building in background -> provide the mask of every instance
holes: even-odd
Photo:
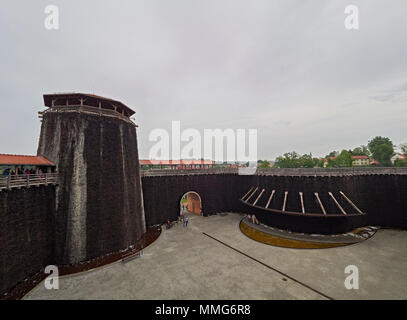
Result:
[[[214,167],[216,161],[210,160],[140,160],[140,166],[142,170],[157,169],[183,170],[194,169],[210,169]]]
[[[0,154],[0,175],[5,175],[28,174],[26,173],[34,174],[51,172],[55,172],[55,163],[42,156],[22,155]]]
[[[352,156],[352,165],[355,166],[369,166],[371,161],[368,156],[364,155],[359,155],[355,156]]]

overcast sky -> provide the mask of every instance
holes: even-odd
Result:
[[[136,111],[136,122],[139,126],[139,142],[140,158],[147,158],[152,142],[147,141],[149,132],[156,128],[170,129],[172,120],[180,120],[182,129],[191,128],[203,129],[258,128],[258,156],[262,159],[272,159],[281,154],[293,150],[321,157],[333,150],[357,147],[377,135],[387,136],[396,144],[406,142],[407,98],[407,4],[406,0],[326,1],[282,0],[278,1],[202,0],[88,1],[18,1],[2,1],[0,15],[0,106],[1,110],[0,153],[36,154],[40,125],[36,112],[43,109],[42,94],[58,92],[89,92],[120,100]],[[44,9],[49,3],[59,6],[60,30],[46,30]],[[359,30],[347,31],[344,26],[345,8],[350,3],[359,7]]]

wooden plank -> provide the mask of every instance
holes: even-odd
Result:
[[[286,207],[286,203],[288,192],[289,191],[285,191],[284,194],[284,199],[282,211],[284,212]]]
[[[248,202],[253,195],[255,194],[258,189],[258,187],[255,188],[255,189],[245,201],[246,202]]]
[[[314,194],[320,206],[322,211],[324,214],[325,215],[326,215],[326,211],[319,197],[319,195],[316,191]]]
[[[268,208],[271,201],[275,192],[275,190],[272,190],[271,194],[265,207],[267,209]]]
[[[256,199],[254,203],[253,204],[253,205],[257,205],[256,204],[259,200],[263,194],[265,190],[266,189],[262,189],[261,193],[259,195]]]
[[[340,193],[348,202],[349,203],[354,207],[352,208],[354,208],[361,214],[365,214],[348,198],[341,190]]]
[[[240,199],[244,201],[244,199],[247,195],[248,197],[248,194],[252,191],[254,187],[251,187],[253,188],[249,188],[251,189]]]
[[[335,198],[331,192],[328,192],[328,193],[333,200],[337,206],[341,211],[344,215],[348,215],[347,214],[345,211],[338,202]]]
[[[305,210],[303,198],[303,193],[301,192],[299,192],[300,200],[301,201],[302,213],[305,214]]]

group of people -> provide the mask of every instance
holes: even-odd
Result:
[[[27,175],[34,174],[36,173],[34,169],[28,169],[28,168],[24,170],[23,168],[17,168],[17,172],[14,170],[7,168],[2,173],[3,177],[4,176],[12,175],[10,176],[19,175]]]
[[[187,227],[189,221],[188,217],[187,217],[182,214],[181,214],[179,218],[179,220],[182,220],[184,228],[185,227]],[[169,218],[167,221],[167,226],[166,224],[167,229],[171,228],[173,225],[173,224]]]
[[[247,217],[247,219],[253,223],[254,224],[259,224],[259,222],[255,215],[254,214],[250,215],[252,214],[248,214]]]
[[[8,175],[12,176],[19,175],[28,175],[35,174],[37,173],[35,169],[33,168],[28,169],[28,168],[23,169],[25,168],[23,166],[16,168],[16,171],[12,169],[8,168],[4,170],[3,169],[2,175],[4,176],[8,176]],[[43,174],[41,173],[46,173],[40,168],[38,168],[38,173]]]

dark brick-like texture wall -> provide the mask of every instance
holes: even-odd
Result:
[[[45,266],[53,263],[53,253],[55,202],[55,186],[41,186],[35,187],[9,190],[0,192],[0,294],[6,293],[18,283],[42,270]]]
[[[46,113],[43,118],[38,153],[55,162],[60,173],[57,194],[55,249],[55,256],[57,264],[71,264],[86,260],[123,249],[137,241],[146,230],[142,198],[136,127],[120,119],[101,116],[75,113]]]
[[[335,177],[287,177],[265,176],[240,176],[236,174],[205,174],[197,175],[150,177],[146,176],[142,178],[146,223],[150,225],[165,223],[167,219],[176,220],[179,214],[181,197],[189,191],[195,191],[201,196],[204,216],[222,212],[236,212],[255,213],[261,222],[277,227],[302,232],[328,233],[345,232],[359,226],[368,225],[407,229],[407,175],[367,175]],[[71,189],[69,185],[24,188],[0,192],[0,294],[4,293],[26,278],[40,271],[48,264],[61,264],[59,246],[67,246],[61,236],[69,236],[69,224],[67,212],[68,200],[62,196]],[[140,208],[139,197],[137,193],[125,200],[126,188],[138,189],[137,181],[108,182],[119,174],[116,168],[111,167],[103,161],[94,160],[93,174],[86,179],[87,204],[86,233],[87,241],[86,245],[87,259],[100,256],[107,252],[122,248],[127,242],[136,238],[140,231],[141,219],[137,210],[123,209],[123,204]],[[304,192],[304,201],[307,212],[318,213],[318,206],[313,196],[313,192],[318,192],[329,214],[338,213],[338,209],[329,200],[327,192],[331,191],[349,213],[353,210],[339,197],[338,192],[342,191],[368,215],[360,217],[326,218],[312,218],[268,212],[242,204],[239,200],[253,185],[268,190],[258,203],[263,206],[268,198],[267,193],[274,189],[278,192],[269,207],[281,210],[284,191],[288,191],[287,210],[300,211],[299,191]],[[98,170],[105,170],[110,167],[111,173],[97,175]],[[56,196],[57,188],[63,188],[58,199]],[[88,141],[97,146],[97,138]],[[67,172],[61,174],[67,177],[72,176]],[[116,139],[108,144],[119,143]],[[99,135],[100,142],[106,139]],[[65,154],[69,159],[69,151]]]
[[[231,212],[242,212],[245,207],[236,200],[243,195],[247,186],[244,176],[229,174],[202,174],[204,175],[164,176],[146,176],[142,178],[142,184],[145,210],[146,222],[148,226],[164,223],[169,219],[173,221],[177,219],[180,212],[180,202],[183,195],[190,191],[195,191],[200,195],[202,202],[202,210],[204,216],[226,211]]]
[[[261,222],[273,226],[300,232],[323,233],[339,233],[349,231],[356,227],[367,225],[407,229],[407,175],[364,175],[328,177],[319,176],[315,177],[295,176],[264,176],[256,175],[250,176],[227,174],[209,174],[184,176],[180,175],[155,177],[146,175],[142,179],[146,219],[147,225],[163,223],[169,218],[175,221],[179,213],[179,205],[181,197],[188,191],[196,191],[201,196],[204,216],[224,211],[235,212],[255,213]],[[257,204],[264,207],[272,189],[277,190],[269,207],[275,209],[281,210],[283,205],[284,191],[288,191],[286,211],[301,212],[299,192],[303,192],[306,212],[311,213],[322,213],[313,193],[318,192],[328,215],[341,213],[334,203],[330,198],[327,192],[331,191],[343,208],[349,213],[356,213],[355,209],[348,204],[338,192],[342,190],[362,211],[368,213],[364,216],[313,218],[271,212],[243,205],[239,200],[252,186],[259,187],[258,194],[264,187],[266,191]],[[251,203],[255,200],[256,196],[252,196]]]

